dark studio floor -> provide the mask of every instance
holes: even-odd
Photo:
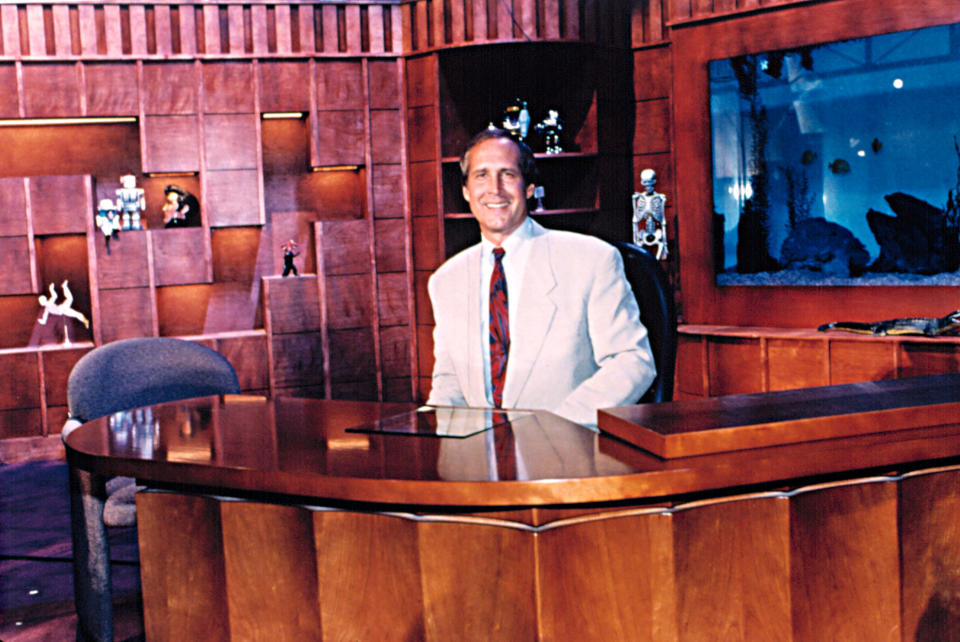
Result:
[[[16,464],[0,465],[0,640],[6,642],[51,641],[74,640],[76,633],[76,616],[74,612],[67,465],[62,461],[41,461]],[[135,527],[110,529],[116,640],[143,640],[143,630]]]

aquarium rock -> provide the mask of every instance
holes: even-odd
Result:
[[[864,271],[869,261],[869,254],[863,244],[844,226],[828,221],[821,217],[804,219],[798,222],[782,245],[780,262],[784,269],[797,270],[804,270],[821,273],[824,277],[845,277],[856,276]]]
[[[870,269],[877,272],[894,272],[924,274],[928,275],[957,270],[960,265],[960,252],[958,246],[958,228],[949,225],[943,210],[910,195],[898,192],[884,197],[896,216],[891,216],[872,209],[866,213],[867,222],[880,247],[880,252]]]

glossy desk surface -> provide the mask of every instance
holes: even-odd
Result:
[[[463,439],[407,435],[384,435],[350,432],[348,428],[414,409],[413,405],[229,395],[162,404],[91,421],[71,432],[65,440],[69,460],[78,467],[103,474],[136,476],[144,481],[240,491],[264,492],[328,500],[430,506],[520,506],[565,505],[649,498],[652,502],[690,493],[771,484],[791,483],[818,477],[897,472],[960,460],[960,417],[930,426],[665,460],[615,438],[589,430],[543,411],[512,415],[510,423]],[[512,436],[514,448],[498,447],[504,437]],[[742,412],[752,412],[747,403]]]

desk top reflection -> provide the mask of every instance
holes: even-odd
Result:
[[[557,505],[673,496],[695,492],[897,465],[913,461],[960,457],[960,429],[957,425],[924,428],[897,435],[873,435],[668,460],[543,411],[509,411],[489,429],[456,438],[355,430],[365,425],[416,410],[413,404],[340,401],[243,395],[226,395],[160,404],[91,421],[74,430],[66,439],[67,456],[75,467],[104,474],[132,476],[150,482],[375,503],[463,506]]]

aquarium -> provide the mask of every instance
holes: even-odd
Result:
[[[710,61],[709,76],[713,169],[714,244],[718,285],[960,285],[960,103],[960,25],[948,25]]]

